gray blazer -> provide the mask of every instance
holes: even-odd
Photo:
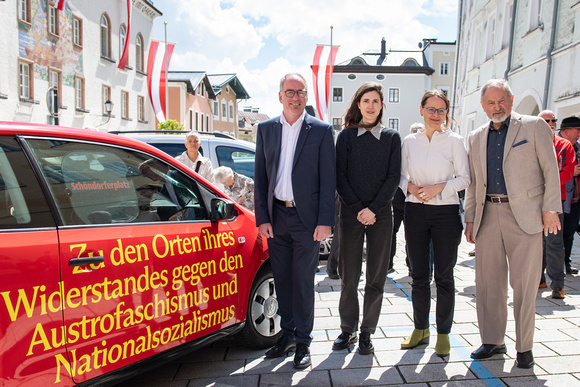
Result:
[[[542,211],[553,211],[562,212],[560,192],[559,173],[553,142],[552,131],[543,119],[533,116],[521,115],[512,111],[505,146],[503,160],[503,170],[510,206],[517,223],[523,231],[529,234],[537,233],[543,231]],[[481,222],[483,210],[486,201],[487,171],[487,138],[489,130],[489,121],[469,134],[467,143],[471,174],[471,183],[466,192],[465,207],[465,222],[474,222],[473,234],[475,239]]]

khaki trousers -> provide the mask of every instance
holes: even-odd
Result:
[[[476,244],[476,306],[479,328],[482,344],[503,345],[507,321],[507,301],[508,281],[513,290],[513,306],[516,331],[516,352],[525,352],[532,349],[535,324],[535,302],[542,269],[542,233],[527,234],[519,227],[508,203],[496,203],[486,202],[484,207],[482,221],[475,240]]]

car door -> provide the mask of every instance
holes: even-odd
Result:
[[[216,194],[176,167],[147,153],[103,144],[53,139],[27,139],[28,144],[47,182],[62,224],[58,232],[60,243],[63,312],[68,358],[57,358],[54,365],[57,370],[68,369],[75,382],[79,383],[218,330],[238,322],[237,268],[241,263],[236,240],[228,222],[210,222],[210,200]]]
[[[56,379],[66,380],[66,373],[57,374],[53,359],[66,355],[62,333],[63,321],[59,301],[60,287],[58,239],[56,225],[40,185],[26,156],[15,136],[0,136],[0,349],[0,385],[17,380],[23,385],[52,385]],[[42,332],[55,332],[45,336]]]

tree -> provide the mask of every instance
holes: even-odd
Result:
[[[158,129],[161,130],[175,130],[177,131],[184,130],[184,125],[181,123],[175,120],[171,119],[165,121],[158,124]]]

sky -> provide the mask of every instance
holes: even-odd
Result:
[[[283,109],[278,99],[279,80],[285,73],[299,72],[309,81],[308,90],[312,91],[312,72],[310,68],[317,44],[330,44],[331,25],[333,44],[339,46],[336,63],[340,63],[371,49],[379,50],[382,37],[386,39],[387,49],[418,49],[418,43],[424,38],[437,38],[439,42],[454,42],[456,38],[458,0],[297,0],[293,1],[267,0],[154,0],[154,6],[164,14],[154,20],[153,40],[165,41],[164,22],[167,22],[167,42],[176,44],[169,67],[169,71],[205,71],[209,74],[235,73],[251,98],[238,104],[240,108],[247,106],[258,107],[260,112],[272,117],[279,115]],[[315,97],[310,92],[308,104],[315,105]]]

